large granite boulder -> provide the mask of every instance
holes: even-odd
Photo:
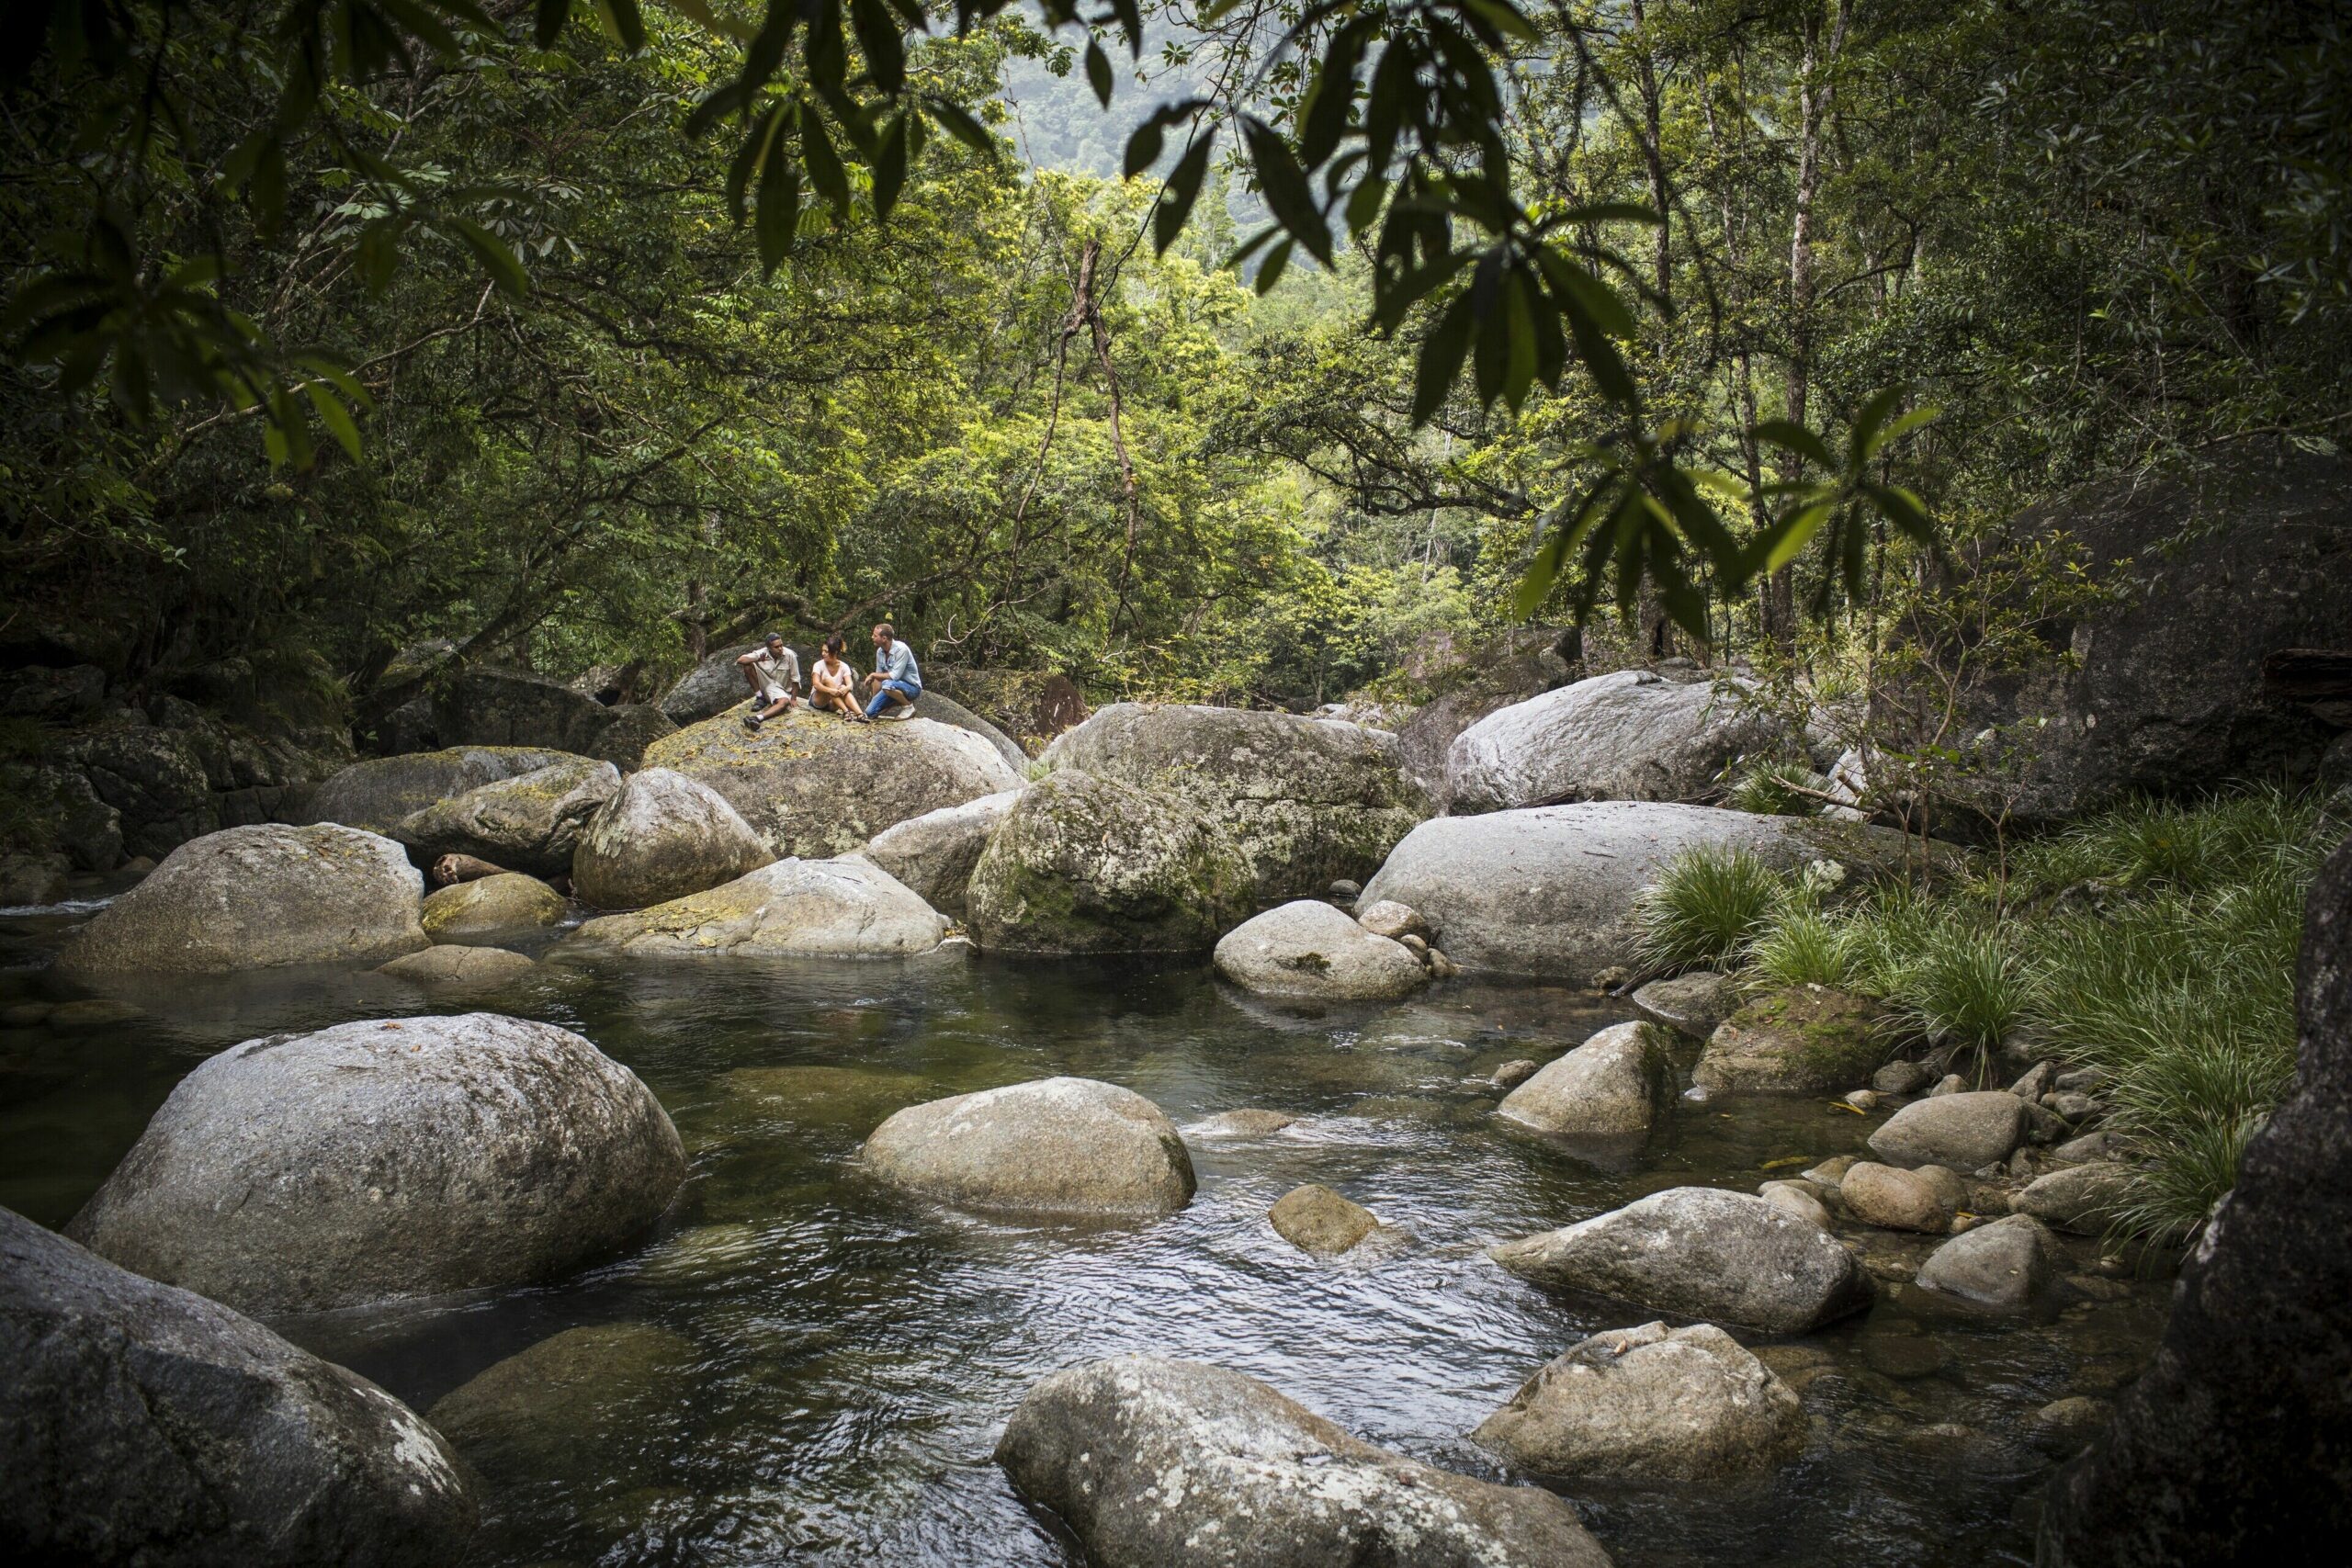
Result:
[[[617,704],[608,708],[608,721],[589,745],[587,756],[612,763],[627,773],[640,767],[644,754],[653,742],[676,732],[679,727],[656,705],[643,703]]]
[[[1227,828],[1246,858],[1259,900],[1320,896],[1335,879],[1362,880],[1374,871],[1400,838],[1429,813],[1426,798],[1400,773],[1394,736],[1350,723],[1223,707],[1125,703],[1105,708],[1054,740],[1044,754],[1047,763],[1180,796]]]
[[[2306,908],[2299,975],[2300,1043],[2296,1085],[2243,1151],[2235,1188],[2218,1203],[2182,1267],[2165,1334],[2146,1371],[2122,1394],[2114,1422],[2087,1457],[2056,1483],[2042,1525],[2039,1560],[2056,1568],[2140,1568],[2152,1563],[2334,1562],[2352,1528],[2352,840],[2337,847],[2314,883]]]
[[[423,879],[399,844],[369,833],[330,824],[302,827],[270,824],[225,829],[193,840],[172,852],[155,870],[69,937],[55,961],[61,975],[92,978],[140,973],[218,973],[326,962],[376,964],[424,946],[428,940],[419,922]]]
[[[2201,793],[2220,779],[2312,777],[2339,724],[2265,686],[2265,660],[2286,649],[2352,649],[2352,457],[2303,451],[2275,438],[2247,438],[2213,449],[2191,476],[2108,480],[2033,509],[2015,520],[2011,532],[2027,538],[2063,529],[2080,548],[2089,577],[2111,594],[2075,620],[2044,620],[2036,632],[2071,660],[1973,682],[1963,694],[1968,730],[1997,725],[2023,773],[2002,801],[2012,824],[2066,821],[2135,793]]]
[[[662,903],[719,886],[768,863],[775,858],[752,829],[722,795],[685,775],[662,768],[648,768],[629,775],[618,791],[590,817],[573,847],[571,866],[575,896],[594,908],[622,911]]]
[[[1207,1365],[1129,1356],[1075,1367],[1045,1378],[1022,1400],[997,1446],[996,1458],[1022,1495],[1066,1525],[1095,1568],[1606,1568],[1609,1560],[1565,1500],[1539,1488],[1498,1485],[1435,1469],[1367,1444],[1249,1376]]]
[[[670,687],[656,705],[679,728],[691,726],[745,705],[752,694],[737,660],[742,653],[753,651],[763,644],[747,643],[710,653]]]
[[[643,762],[695,779],[727,799],[776,854],[808,857],[846,854],[899,821],[1021,785],[1022,778],[979,735],[922,717],[880,724],[856,724],[802,706],[772,720],[758,734],[748,732],[732,712],[698,723],[650,745]]]
[[[619,772],[612,763],[572,757],[510,778],[477,786],[422,808],[404,818],[390,835],[408,846],[420,863],[451,853],[476,857],[511,870],[545,877],[569,874],[575,845],[589,818],[622,788]]]
[[[1693,1072],[1693,1082],[1711,1092],[1754,1091],[1815,1091],[1847,1089],[1867,1081],[1892,1049],[1891,1019],[1883,1008],[1870,999],[1815,985],[1773,989],[1747,1002],[1713,1031]]]
[[[559,954],[678,958],[718,955],[914,956],[935,949],[946,934],[946,922],[937,912],[876,866],[856,859],[803,861],[787,857],[715,887],[633,912],[608,915],[584,922],[558,943]]]
[[[1871,1134],[1868,1145],[1889,1165],[1908,1168],[1938,1164],[1965,1173],[2007,1159],[2025,1138],[2028,1111],[2027,1101],[2004,1090],[1986,1090],[1937,1095],[1905,1105]]]
[[[365,760],[342,768],[319,784],[311,793],[302,814],[304,821],[336,823],[388,835],[413,814],[476,787],[575,759],[565,752],[540,748],[469,746]]]
[[[547,883],[521,873],[502,873],[438,888],[423,901],[420,921],[427,936],[436,942],[456,942],[503,936],[552,927],[561,922],[570,909],[566,899]]]
[[[466,1015],[351,1022],[308,1034],[258,1038],[209,1058],[179,1083],[128,1155],[69,1226],[68,1234],[122,1266],[259,1314],[298,1312],[549,1280],[626,1242],[662,1213],[685,1175],[679,1137],[657,1100],[635,1076],[578,1035],[548,1024],[473,1012]]]
[[[989,741],[1007,765],[1018,774],[1024,773],[1030,760],[1019,744],[997,725],[932,686],[926,685],[915,709],[921,716],[973,733]]]
[[[446,746],[541,747],[586,755],[614,720],[615,711],[561,681],[524,671],[474,666],[436,681],[431,695],[435,732]]]
[[[1578,1224],[1495,1247],[1489,1252],[1503,1268],[1544,1288],[1633,1303],[1646,1309],[1781,1334],[1802,1334],[1870,1305],[1874,1293],[1869,1276],[1852,1254],[1817,1227],[1756,1195],[1684,1186],[1667,1190]]]
[[[1431,695],[1397,729],[1399,763],[1407,777],[1435,801],[1444,798],[1446,763],[1453,742],[1465,728],[1491,713],[1569,683],[1583,673],[1581,637],[1575,629],[1514,627],[1431,680]]]
[[[869,1174],[893,1187],[958,1208],[1069,1215],[1156,1215],[1174,1212],[1189,1202],[1196,1184],[1188,1152],[1171,1122],[1151,1101],[1130,1090],[1088,1078],[1055,1077],[933,1100],[899,1111],[884,1122],[865,1143],[860,1160]]]
[[[1672,1090],[1672,1066],[1649,1023],[1635,1021],[1610,1026],[1542,1068],[1506,1095],[1495,1112],[1499,1118],[1547,1135],[1577,1140],[1623,1140],[1636,1145],[1646,1136]]]
[[[862,853],[936,908],[952,915],[963,915],[971,875],[989,840],[1021,796],[1018,789],[1004,791],[909,818],[875,836]]]
[[[1195,952],[1206,950],[1251,910],[1252,886],[1247,861],[1219,821],[1174,795],[1065,768],[1024,791],[992,835],[973,870],[967,894],[967,919],[975,940],[985,950],[1044,953]]]
[[[1589,678],[1498,710],[1464,730],[1450,749],[1445,770],[1447,808],[1464,814],[1589,800],[1690,801],[1720,795],[1725,773],[1738,760],[1786,748],[1785,727],[1756,707],[1751,689],[1745,682],[1669,679],[1653,671],[1626,670]]]
[[[1224,977],[1253,992],[1336,1000],[1387,1000],[1400,998],[1423,986],[1430,976],[1421,960],[1398,942],[1369,931],[1348,914],[1321,900],[1302,898],[1252,917],[1219,939],[1214,951],[1214,965]]]
[[[1637,1481],[1712,1481],[1767,1470],[1797,1458],[1808,1427],[1801,1400],[1773,1372],[1722,1329],[1707,1323],[1671,1330],[1661,1321],[1594,1334],[1545,1365],[1473,1433],[1474,1440],[1525,1470],[1560,1477],[1599,1476]]]
[[[1555,983],[1587,984],[1605,969],[1639,963],[1635,899],[1679,854],[1700,849],[1747,849],[1778,868],[1795,869],[1817,858],[1836,861],[1859,875],[1901,868],[1917,845],[1894,830],[1816,819],[1768,816],[1672,803],[1594,802],[1433,819],[1412,829],[1361,893],[1361,904],[1393,898],[1421,912],[1436,931],[1436,944],[1467,971],[1540,976]]]
[[[478,1507],[448,1445],[402,1404],[358,1375],[311,1356],[234,1311],[193,1292],[139,1277],[6,1209],[0,1209],[0,1427],[6,1435],[0,1481],[0,1535],[19,1562],[186,1565],[189,1568],[308,1568],[326,1562],[365,1568],[435,1568],[467,1559]]]

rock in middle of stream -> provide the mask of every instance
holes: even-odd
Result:
[[[1063,1215],[1159,1215],[1184,1208],[1196,1188],[1189,1154],[1171,1122],[1150,1100],[1122,1087],[1065,1076],[943,1099],[907,1108],[890,1116],[865,1142],[860,1158],[870,1174],[891,1186],[954,1206],[989,1211]]]

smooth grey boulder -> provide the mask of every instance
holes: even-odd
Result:
[[[1018,743],[997,725],[932,686],[926,686],[915,705],[918,715],[969,732],[988,741],[1017,776],[1025,773],[1030,758]]]
[[[1836,862],[1860,874],[1903,867],[1915,844],[1890,829],[1668,803],[1598,802],[1440,818],[1421,823],[1404,838],[1363,890],[1363,902],[1396,899],[1423,913],[1438,934],[1434,942],[1466,971],[1541,976],[1555,983],[1587,985],[1606,969],[1639,963],[1636,898],[1679,853],[1699,849],[1747,849],[1781,870],[1799,868],[1818,858]]]
[[[2070,1167],[2047,1173],[2011,1196],[2015,1212],[2035,1217],[2055,1229],[2080,1235],[2096,1235],[2105,1230],[2130,1195],[2131,1175],[2128,1167],[2113,1162],[2098,1162]]]
[[[1653,1310],[1780,1334],[1802,1334],[1870,1305],[1874,1294],[1870,1278],[1851,1253],[1821,1230],[1758,1196],[1693,1187],[1669,1189],[1573,1225],[1497,1246],[1489,1253],[1504,1269],[1545,1288],[1628,1302]]]
[[[2036,1220],[2024,1214],[2013,1214],[1965,1232],[1942,1244],[1923,1263],[1915,1280],[1919,1287],[1981,1306],[2011,1310],[2028,1306],[2045,1292],[2055,1278],[2061,1258],[2050,1233]]]
[[[2115,1420],[2086,1459],[2055,1481],[2039,1541],[2040,1561],[2055,1568],[2119,1568],[2153,1563],[2330,1562],[2352,1535],[2352,840],[2337,846],[2314,881],[2306,904],[2298,973],[2299,1044],[2296,1083],[2244,1148],[2233,1190],[2217,1203],[2182,1266],[2163,1337],[2144,1373],[2120,1395]]]
[[[1050,764],[1174,795],[1225,827],[1241,851],[1259,901],[1321,896],[1334,880],[1366,878],[1411,827],[1430,813],[1426,797],[1399,772],[1395,736],[1346,722],[1234,708],[1124,703],[1105,707],[1051,742],[1043,757]]]
[[[1860,1223],[1878,1227],[1941,1235],[1949,1229],[1955,1213],[1938,1184],[1916,1171],[1872,1162],[1858,1162],[1846,1170],[1838,1190],[1846,1213]]]
[[[1670,978],[1652,981],[1638,987],[1632,996],[1633,1004],[1646,1019],[1695,1041],[1705,1042],[1722,1022],[1739,1009],[1742,999],[1736,984],[1730,976],[1712,971],[1695,971]]]
[[[1757,709],[1748,682],[1672,682],[1654,671],[1626,670],[1589,678],[1499,709],[1465,728],[1452,743],[1445,763],[1446,809],[1459,815],[1588,800],[1693,801],[1720,795],[1725,773],[1737,760],[1785,749],[1789,739],[1782,724]]]
[[[1523,1469],[1548,1475],[1708,1481],[1770,1469],[1795,1459],[1803,1450],[1808,1427],[1801,1400],[1776,1374],[1720,1328],[1707,1323],[1674,1329],[1654,1321],[1637,1327],[1598,1332],[1548,1363],[1472,1433],[1474,1440]]]
[[[970,879],[989,840],[1021,797],[1021,789],[1009,789],[923,814],[887,829],[865,845],[863,854],[935,908],[953,916],[964,913]]]
[[[570,863],[575,896],[594,909],[627,910],[663,903],[724,884],[770,863],[774,858],[758,834],[722,795],[684,774],[658,767],[638,771],[587,820],[572,851]]]
[[[1871,1134],[1867,1143],[1885,1163],[1906,1168],[1935,1164],[1970,1172],[2007,1158],[2025,1138],[2026,1103],[2007,1091],[1984,1090],[1937,1095],[1907,1104]]]
[[[1889,1014],[1876,1001],[1812,984],[1771,990],[1743,1004],[1713,1032],[1692,1074],[1694,1083],[1712,1092],[1830,1090],[1869,1078],[1889,1051]]]
[[[537,965],[526,955],[493,946],[443,944],[401,957],[379,967],[377,972],[429,987],[492,987],[518,979],[534,972]]]
[[[1396,727],[1400,767],[1407,776],[1434,801],[1443,798],[1446,761],[1454,739],[1471,725],[1490,713],[1567,683],[1583,674],[1581,634],[1575,629],[1533,627],[1511,627],[1432,676],[1430,698]]]
[[[585,922],[563,937],[556,951],[563,955],[687,958],[718,955],[775,956],[911,957],[937,949],[948,931],[944,918],[882,870],[856,858],[807,861],[786,857],[713,888],[632,912],[606,915]]]
[[[356,1021],[306,1034],[258,1038],[209,1057],[179,1083],[125,1158],[68,1227],[68,1234],[122,1266],[259,1314],[300,1312],[549,1280],[620,1245],[662,1213],[685,1175],[681,1144],[668,1117],[643,1082],[577,1034],[550,1025],[480,1012],[455,1016]]]
[[[568,902],[548,885],[531,875],[509,872],[450,885],[427,895],[421,908],[421,920],[426,934],[437,942],[460,942],[481,937],[514,935],[559,924],[568,912]]]
[[[1335,1257],[1346,1253],[1381,1228],[1377,1217],[1370,1211],[1324,1185],[1308,1184],[1292,1190],[1272,1206],[1267,1218],[1278,1235],[1302,1250],[1317,1257]]]
[[[302,811],[306,822],[338,824],[389,835],[413,814],[473,788],[574,759],[563,751],[542,748],[469,746],[372,759],[352,763],[333,773],[311,791]]]
[[[221,830],[180,845],[149,874],[69,937],[55,961],[59,975],[92,978],[140,973],[224,973],[304,964],[342,962],[375,964],[428,944],[419,919],[424,879],[398,842],[333,823],[304,827],[266,824]]]
[[[1171,1122],[1150,1100],[1122,1087],[1065,1076],[942,1099],[898,1111],[865,1141],[860,1158],[866,1172],[892,1187],[957,1208],[1061,1215],[1159,1215],[1182,1209],[1193,1196],[1195,1179],[1188,1152]]]
[[[1212,955],[1216,969],[1228,980],[1253,992],[1337,1000],[1390,1000],[1408,996],[1426,984],[1430,976],[1421,961],[1397,941],[1369,931],[1345,912],[1320,899],[1299,899],[1260,913],[1233,929],[1218,941]]]
[[[737,660],[741,654],[754,650],[763,644],[746,643],[710,653],[670,687],[656,705],[677,727],[692,726],[734,708],[744,708],[752,694]]]
[[[691,726],[648,746],[644,766],[669,769],[703,784],[728,800],[775,854],[809,858],[845,855],[900,821],[1022,785],[1023,778],[980,735],[924,717],[862,725],[802,706],[772,719],[757,734],[746,730],[732,711]]]
[[[1067,1526],[1095,1568],[1605,1568],[1610,1561],[1566,1501],[1541,1488],[1498,1485],[1435,1469],[1367,1444],[1251,1377],[1211,1366],[1137,1356],[1084,1364],[1046,1377],[1021,1401],[994,1453],[1018,1492]]]
[[[0,1534],[17,1562],[185,1565],[188,1568],[309,1568],[328,1562],[363,1568],[437,1568],[467,1559],[478,1506],[447,1444],[403,1404],[364,1378],[310,1355],[238,1313],[193,1292],[139,1277],[9,1211],[0,1208],[0,1430],[5,1430],[6,1463],[0,1466]]]
[[[1822,1189],[1808,1180],[1767,1180],[1758,1187],[1758,1197],[1824,1231],[1833,1229],[1832,1218],[1821,1199]]]
[[[1223,826],[1182,798],[1066,768],[1026,789],[990,838],[974,868],[966,896],[967,919],[975,940],[983,950],[1038,953],[1201,952],[1213,948],[1220,934],[1248,916],[1253,903],[1248,862]]]
[[[1617,1137],[1638,1140],[1647,1135],[1670,1089],[1671,1066],[1647,1023],[1634,1021],[1610,1026],[1547,1065],[1510,1092],[1496,1109],[1498,1117],[1540,1133],[1567,1138]]]
[[[575,758],[478,786],[411,813],[390,835],[409,847],[414,859],[425,863],[446,853],[472,856],[514,871],[544,877],[569,874],[576,843],[588,820],[622,789],[620,772],[610,762]]]

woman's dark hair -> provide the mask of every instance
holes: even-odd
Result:
[[[826,652],[838,656],[845,654],[847,646],[845,637],[842,634],[837,632],[827,636],[823,646]]]

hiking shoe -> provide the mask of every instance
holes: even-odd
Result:
[[[759,714],[753,713],[745,716],[742,722],[746,730],[754,734],[759,733],[764,722]]]

